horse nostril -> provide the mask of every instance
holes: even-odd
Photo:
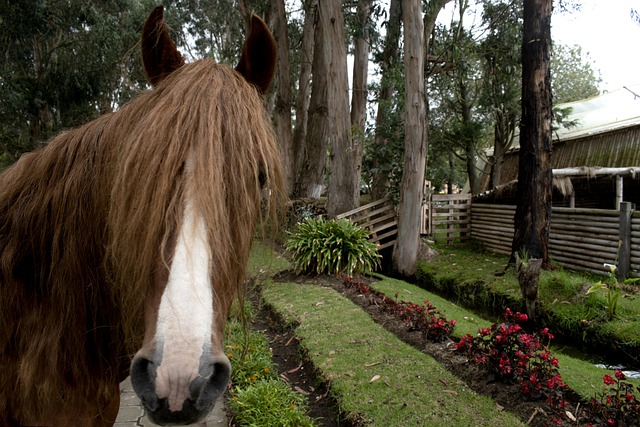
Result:
[[[136,357],[133,361],[130,370],[130,374],[132,386],[135,392],[149,410],[153,411],[157,409],[159,404],[157,397],[155,384],[156,372],[156,368],[153,362],[146,358],[142,357]]]
[[[210,364],[205,369],[201,369],[201,376],[194,380],[190,386],[190,391],[192,398],[195,403],[196,408],[203,410],[208,408],[212,408],[217,398],[224,393],[229,383],[231,372],[231,367],[229,362],[226,358]]]

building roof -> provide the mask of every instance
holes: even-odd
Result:
[[[589,99],[557,105],[558,108],[572,108],[568,120],[578,120],[577,126],[568,129],[561,128],[554,132],[554,140],[564,141],[635,125],[640,124],[640,85],[635,85],[609,92]]]

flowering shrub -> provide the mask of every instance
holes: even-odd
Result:
[[[620,370],[615,370],[614,377],[609,374],[604,375],[603,380],[605,387],[604,391],[592,398],[588,407],[590,426],[636,426],[640,425],[640,387],[635,387],[635,393],[633,385],[625,381],[627,376]]]
[[[507,308],[504,316],[506,323],[494,324],[489,328],[481,328],[475,338],[468,334],[462,337],[455,348],[467,354],[471,362],[487,366],[499,379],[505,382],[519,384],[521,393],[525,398],[533,400],[545,399],[554,408],[559,412],[565,405],[564,392],[567,386],[563,381],[558,370],[558,359],[552,356],[546,345],[542,343],[542,339],[551,340],[553,336],[546,327],[538,333],[528,333],[522,329],[521,324],[528,320],[527,315],[512,311]]]
[[[451,336],[455,327],[456,321],[454,320],[448,321],[433,305],[426,301],[421,305],[409,302],[401,301],[397,301],[398,293],[395,299],[387,297],[382,293],[368,286],[362,281],[356,281],[353,277],[347,276],[343,278],[344,284],[348,287],[353,288],[369,298],[371,303],[378,305],[386,312],[392,314],[404,322],[411,331],[420,331],[426,339],[433,342],[441,342]]]

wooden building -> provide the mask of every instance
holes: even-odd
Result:
[[[552,157],[554,173],[554,183],[553,206],[611,209],[616,209],[621,201],[628,201],[640,206],[640,85],[628,88],[621,89],[586,100],[560,105],[561,108],[572,108],[568,120],[578,122],[576,127],[558,129],[554,135]],[[491,165],[485,165],[485,176],[482,187],[484,192],[476,198],[482,201],[504,204],[515,204],[518,168],[518,146],[507,153],[502,160],[501,181],[494,189],[489,188]]]

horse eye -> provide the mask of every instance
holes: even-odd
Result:
[[[258,178],[260,187],[262,188],[265,186],[267,178],[265,173],[262,169],[259,171]]]

